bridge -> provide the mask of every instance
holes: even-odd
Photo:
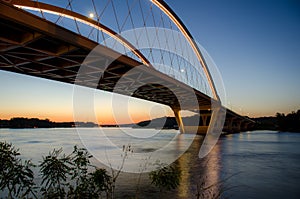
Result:
[[[162,1],[153,1],[154,4],[172,20],[187,40],[203,69],[211,91],[211,96],[187,83],[156,69],[153,62],[141,51],[136,48],[132,43],[98,21],[69,10],[37,1],[18,1],[14,0],[6,1],[1,0],[0,5],[0,70],[8,71],[52,80],[89,87],[142,99],[170,106],[174,113],[181,132],[189,132],[206,133],[210,127],[215,107],[219,108],[224,113],[226,112],[223,128],[223,132],[238,132],[248,130],[255,123],[248,118],[240,115],[222,106],[213,81],[205,62],[204,58],[186,28],[172,10]],[[70,17],[75,21],[84,22],[113,37],[117,41],[130,50],[131,56],[119,52],[92,39],[63,27],[29,12],[23,8],[32,10],[36,9],[45,12],[60,13],[59,16]],[[187,110],[195,112],[200,111],[200,120],[198,126],[189,126],[184,124],[180,115],[180,110]],[[94,48],[97,48],[95,60],[86,63],[85,60]],[[84,71],[80,71],[83,62],[85,66]],[[100,65],[107,65],[104,70]],[[197,103],[192,102],[196,99]]]

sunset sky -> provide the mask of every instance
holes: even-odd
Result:
[[[207,1],[199,0],[195,1],[165,0],[182,20],[193,35],[195,40],[206,49],[216,64],[222,76],[226,90],[227,100],[226,106],[243,115],[247,115],[251,117],[271,116],[278,112],[286,113],[300,109],[300,2],[296,0],[215,0]],[[0,119],[8,119],[12,117],[29,117],[48,118],[53,121],[73,121],[73,86],[62,83],[6,72],[0,70]],[[123,123],[137,122],[146,119],[172,114],[171,110],[167,107],[153,103],[136,100],[121,96],[114,96],[113,101],[110,93],[95,91],[95,110],[98,121],[103,124],[113,123],[113,114],[111,108],[112,101],[122,106],[129,106],[131,121],[126,117],[126,113],[118,113],[118,122]],[[89,122],[90,118],[83,113],[81,120]]]

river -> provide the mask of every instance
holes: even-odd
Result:
[[[222,136],[210,154],[203,159],[198,159],[198,151],[204,137],[178,134],[177,130],[164,130],[158,133],[154,130],[130,129],[103,128],[102,130],[116,146],[122,147],[130,142],[133,149],[136,153],[149,154],[170,143],[170,147],[163,150],[154,158],[169,161],[180,156],[176,163],[181,168],[181,183],[177,190],[161,192],[151,184],[147,174],[140,175],[136,173],[122,173],[117,180],[117,198],[131,198],[138,194],[139,198],[195,198],[200,189],[214,184],[210,190],[205,192],[203,198],[211,198],[221,193],[222,198],[230,198],[237,199],[244,198],[273,199],[286,198],[295,199],[300,197],[300,134],[295,133],[268,131],[256,131]],[[107,142],[98,142],[101,137],[93,138],[96,128],[90,128],[82,129],[79,135],[75,128],[52,129],[0,129],[0,140],[10,142],[17,148],[19,148],[23,159],[31,159],[34,164],[39,164],[42,158],[55,148],[63,147],[64,153],[70,153],[75,145],[83,146],[82,141],[84,137],[90,137],[92,141],[88,143],[84,141],[86,147],[90,149],[94,156],[105,149],[108,154],[112,154]],[[100,167],[106,167],[97,160],[100,156],[92,159],[92,163]],[[184,154],[180,155],[190,143],[192,144]],[[118,157],[112,155],[109,160],[113,162]],[[136,138],[128,140],[132,136]],[[38,176],[38,171],[34,172]],[[36,181],[41,180],[37,177]]]

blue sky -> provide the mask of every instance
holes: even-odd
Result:
[[[266,115],[273,115],[277,112],[288,112],[300,108],[300,77],[300,2],[292,0],[231,0],[191,1],[169,0],[168,3],[184,22],[194,37],[209,53],[218,67],[221,73],[224,82],[227,95],[227,99],[230,103],[230,107],[244,114],[255,115],[259,116]]]
[[[273,115],[277,112],[289,112],[300,108],[300,94],[299,90],[300,80],[300,2],[289,0],[216,0],[205,1],[201,0],[194,1],[166,0],[166,1],[187,26],[194,37],[209,53],[220,70],[225,86],[227,97],[228,107],[244,115],[255,116]],[[60,83],[0,71],[0,88],[1,92],[0,105],[0,119],[6,119],[14,116],[37,117],[60,121],[72,119],[72,86]],[[158,110],[156,104],[148,103],[144,104],[140,101],[131,100],[131,108],[137,116],[135,120],[139,118],[147,118],[150,112],[155,117],[162,113],[156,114],[152,110]],[[111,95],[98,91],[96,99],[102,103],[100,110],[102,123],[108,123],[112,117],[110,113]],[[169,114],[170,110],[163,106],[163,113]]]

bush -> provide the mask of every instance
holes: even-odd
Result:
[[[149,176],[152,181],[151,183],[153,184],[160,189],[161,192],[164,189],[169,190],[174,189],[178,187],[180,182],[181,172],[178,167],[172,165],[167,167],[162,167],[161,169],[154,171],[150,172]]]
[[[91,165],[89,159],[93,157],[91,156],[85,148],[79,148],[76,146],[74,146],[74,149],[71,155],[72,163],[73,161],[73,166],[71,169],[72,180],[75,180],[75,186],[70,185],[68,194],[68,198],[99,198],[101,192],[109,190],[107,185],[110,180],[110,176],[107,174],[105,169],[97,169],[92,173],[88,173],[88,170],[95,167]]]
[[[7,198],[23,198],[27,197],[31,195],[36,198],[35,191],[35,185],[33,181],[34,177],[33,171],[31,169],[34,165],[28,160],[24,161],[24,164],[18,156],[20,155],[19,150],[14,148],[12,144],[4,142],[0,142],[0,163],[1,161],[0,168],[0,191],[7,191]]]
[[[61,155],[62,151],[62,148],[61,148],[57,150],[55,149],[51,152],[50,152],[48,156],[44,157],[43,156],[43,160],[39,166],[40,166],[40,171],[42,175],[42,184],[41,191],[44,197],[47,198],[64,198],[65,194],[66,194],[65,187],[67,185],[67,178],[71,171],[71,167],[72,165],[70,156],[67,156],[64,154]]]

